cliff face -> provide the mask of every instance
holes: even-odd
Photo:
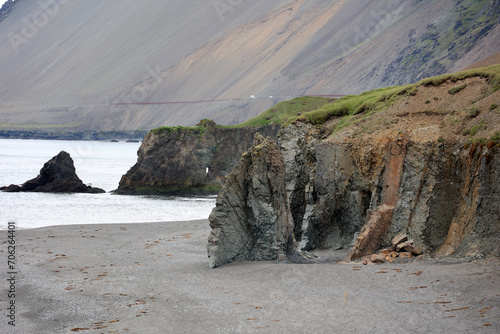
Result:
[[[242,157],[234,171],[227,177],[226,182],[217,199],[217,207],[210,216],[210,225],[212,229],[209,239],[209,244],[207,248],[210,260],[210,267],[215,267],[230,262],[248,260],[275,260],[285,256],[289,238],[293,238],[293,223],[287,199],[285,177],[285,167],[283,158],[275,142],[270,138],[266,139],[258,133],[255,136],[255,145],[246,153]]]
[[[242,154],[252,146],[254,134],[258,132],[276,139],[280,126],[273,126],[238,128],[231,128],[217,127],[213,121],[201,121],[198,127],[188,128],[179,127],[169,128],[162,128],[152,131],[146,135],[138,152],[138,161],[122,178],[116,192],[120,194],[162,194],[169,195],[192,194],[216,194],[220,188],[226,175],[230,173],[236,165]]]
[[[285,178],[287,196],[275,207],[289,207],[289,211],[280,214],[293,218],[293,241],[296,249],[286,248],[289,257],[314,249],[351,249],[348,260],[354,260],[373,253],[382,247],[391,246],[391,239],[405,233],[416,248],[430,256],[454,256],[475,258],[500,256],[500,248],[497,242],[500,235],[500,158],[495,143],[465,145],[458,143],[447,144],[429,140],[420,140],[410,132],[389,131],[370,140],[339,140],[323,137],[318,129],[310,125],[297,123],[281,131],[278,143],[286,169]],[[256,207],[247,200],[248,189],[236,185],[233,179],[242,178],[249,181],[240,184],[245,185],[266,175],[248,168],[241,174],[237,168],[228,180],[211,216],[212,235],[208,241],[211,267],[238,260],[261,259],[233,252],[231,256],[219,256],[211,250],[216,239],[219,248],[229,247],[217,236],[234,236],[235,226],[244,226],[248,220],[245,215]],[[251,234],[227,244],[238,250],[247,249],[242,245],[257,244],[257,238]],[[286,244],[288,239],[260,239],[261,247],[271,247],[275,244]],[[237,206],[243,214],[233,218],[226,211]],[[245,155],[239,165],[251,164],[256,159]],[[277,197],[268,195],[267,202]],[[252,219],[258,222],[265,216]],[[267,152],[260,145],[259,151]],[[277,251],[275,257],[262,259],[277,259]],[[272,211],[279,217],[278,211]]]
[[[289,184],[292,214],[295,222],[295,236],[301,249],[306,250],[317,248],[352,248],[351,259],[371,254],[382,246],[390,246],[392,238],[405,232],[426,254],[440,256],[500,256],[500,249],[494,240],[498,240],[500,229],[500,209],[497,204],[500,200],[499,165],[500,160],[494,144],[487,145],[473,144],[467,147],[460,143],[448,144],[431,141],[417,141],[408,133],[388,135],[381,141],[351,141],[347,142],[323,141],[312,146],[285,153],[288,170],[301,170],[301,174],[297,179],[302,180],[300,184],[295,183],[291,174]],[[373,225],[374,234],[367,237],[358,235],[365,223]],[[302,137],[298,132],[300,127],[290,127],[284,131]],[[288,143],[281,141],[281,147],[289,147]],[[311,156],[307,161],[296,157]],[[294,198],[306,198],[303,203]]]

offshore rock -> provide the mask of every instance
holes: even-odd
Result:
[[[232,262],[251,260],[249,261],[284,260],[288,254],[292,254],[294,245],[293,228],[293,222],[288,203],[285,176],[286,172],[283,158],[277,145],[271,138],[265,138],[257,132],[254,140],[255,144],[247,153],[243,154],[236,168],[228,177],[218,196],[216,205],[209,218],[212,230],[209,237],[207,249],[211,269]]]
[[[6,192],[42,192],[65,193],[106,193],[103,189],[92,187],[84,184],[76,174],[76,172],[73,161],[69,154],[62,150],[58,155],[54,157],[46,163],[40,171],[40,174],[35,178],[26,182],[20,186],[12,185],[0,189]]]

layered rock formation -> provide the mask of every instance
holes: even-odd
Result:
[[[209,238],[208,253],[211,268],[231,262],[249,260],[271,260],[284,259],[288,252],[287,245],[293,245],[293,221],[291,215],[286,192],[284,161],[276,144],[272,139],[264,137],[257,133],[255,137],[255,145],[246,153],[242,157],[234,171],[228,176],[225,184],[218,197],[216,206],[209,218],[212,231]]]
[[[262,205],[248,199],[248,194],[259,191],[255,188],[258,184],[265,190],[268,183],[260,181],[269,173],[267,168],[259,175],[259,169],[250,173],[257,158],[266,161],[272,156],[273,161],[281,161],[276,154],[253,148],[242,159],[239,166],[230,176],[210,218],[213,230],[209,240],[209,254],[211,267],[238,260],[274,260],[289,236],[280,234],[281,238],[257,238],[249,232],[255,224],[263,219],[267,221],[266,229],[279,229],[289,217],[293,217],[294,245],[297,251],[316,249],[351,249],[348,260],[355,260],[372,253],[384,246],[390,246],[394,237],[403,234],[411,241],[411,247],[430,256],[452,256],[479,258],[500,256],[498,241],[500,233],[500,158],[495,143],[465,145],[458,143],[447,144],[429,140],[421,140],[412,131],[404,132],[386,131],[371,140],[342,140],[322,136],[320,130],[308,124],[296,123],[280,132],[279,145],[286,168],[285,179],[287,198],[282,206],[273,206],[270,201],[273,197],[267,192],[267,210],[261,212]],[[279,244],[272,257],[249,255],[248,244],[253,245],[257,242],[262,249],[269,249]],[[275,179],[281,185],[281,175]],[[268,153],[268,159],[261,156]],[[282,212],[288,206],[290,211]]]
[[[411,133],[404,136],[396,135],[391,138],[389,132],[385,142],[322,142],[315,147],[316,173],[313,182],[316,193],[311,196],[305,191],[305,197],[315,198],[314,204],[308,204],[309,208],[301,223],[307,226],[297,238],[302,241],[302,247],[315,248],[346,248],[354,246],[349,259],[355,259],[371,253],[382,246],[389,245],[392,238],[403,232],[428,254],[449,256],[453,254],[462,255],[500,256],[500,248],[494,242],[500,232],[500,209],[497,204],[500,199],[498,172],[500,159],[493,143],[487,146],[476,144],[466,148],[460,143],[450,145],[431,141],[420,142],[412,140]]]
[[[212,121],[204,120],[196,127],[189,128],[179,127],[168,127],[151,131],[144,139],[138,153],[138,161],[122,178],[116,193],[121,194],[162,194],[166,195],[199,194],[217,194],[224,181],[225,176],[229,174],[237,164],[242,154],[252,146],[254,133],[259,132],[276,140],[280,125],[257,127],[233,128],[219,127]]]
[[[0,190],[8,192],[43,192],[66,193],[105,193],[103,189],[92,187],[84,184],[76,174],[76,172],[73,161],[69,154],[62,150],[58,155],[54,157],[46,163],[40,171],[40,174],[35,178],[26,182],[20,186],[14,185],[0,188]]]

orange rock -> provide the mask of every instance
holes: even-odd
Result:
[[[385,255],[381,254],[372,254],[370,257],[370,261],[374,263],[384,263],[385,261]]]
[[[410,252],[411,253],[416,256],[417,255],[419,255],[423,253],[423,251],[421,247],[414,245],[414,244],[413,240],[409,240],[401,244],[396,247],[398,251]]]
[[[389,249],[384,249],[381,251],[381,255],[382,254],[386,256],[392,251]]]
[[[404,242],[397,245],[396,247],[396,251],[400,252],[403,251],[407,251],[406,248],[409,248],[413,246],[413,240],[408,240]]]
[[[404,258],[411,258],[413,255],[409,252],[401,252],[403,253],[399,253],[399,257]]]
[[[363,261],[363,265],[375,265],[375,263],[370,260],[371,259],[365,258]]]
[[[363,227],[355,243],[355,244],[347,258],[348,261],[352,261],[374,252],[378,249],[383,242],[388,229],[391,223],[391,219],[394,211],[394,205],[381,204],[375,211],[374,210],[368,219],[368,221]]]
[[[412,253],[413,255],[417,256],[422,254],[423,252],[422,248],[418,246],[414,245],[411,245],[411,247],[405,247],[405,250]]]
[[[394,249],[396,249],[398,245],[403,243],[407,241],[408,239],[407,235],[404,233],[396,235],[394,238],[393,238],[391,243],[392,243]]]

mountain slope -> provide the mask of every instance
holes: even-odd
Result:
[[[0,127],[25,127],[31,124],[62,125],[69,128],[114,129],[148,129],[164,125],[193,125],[203,118],[213,119],[220,124],[236,124],[255,116],[280,101],[305,94],[319,95],[352,94],[387,85],[410,83],[422,78],[465,67],[500,51],[499,36],[499,0],[432,1],[428,0],[355,1],[297,0],[239,2],[225,1],[141,1],[122,0],[73,2],[53,1],[51,7],[44,9],[34,0],[20,0],[0,27]],[[144,104],[150,102],[212,101],[199,103]]]

